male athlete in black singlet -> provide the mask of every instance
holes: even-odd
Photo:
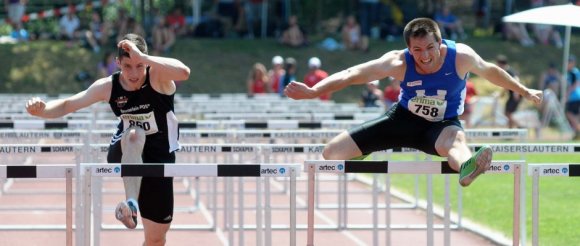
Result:
[[[107,158],[110,163],[130,162],[135,163],[175,163],[175,150],[179,149],[178,138],[177,120],[174,114],[173,98],[176,88],[174,81],[188,80],[190,69],[181,62],[175,59],[148,55],[145,41],[140,35],[128,34],[118,44],[118,54],[117,61],[120,71],[110,76],[96,80],[88,89],[70,97],[46,102],[36,97],[29,100],[26,105],[27,111],[32,115],[44,118],[57,118],[99,102],[108,102],[116,116],[120,118],[118,129],[111,142]],[[127,200],[118,204],[115,215],[126,226],[132,229],[137,226],[137,214],[141,213],[145,236],[145,245],[164,245],[173,215],[173,190],[171,178],[133,178],[124,178]]]

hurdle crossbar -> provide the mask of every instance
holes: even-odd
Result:
[[[308,174],[308,213],[307,246],[314,246],[314,196],[315,173],[328,173],[335,174],[358,173],[389,174],[456,174],[457,172],[450,167],[447,161],[425,161],[421,162],[407,161],[370,161],[348,160],[316,160],[312,161],[305,161],[304,165],[304,169]],[[494,161],[486,173],[506,173],[514,175],[514,192],[513,221],[514,225],[513,238],[513,245],[519,245],[520,232],[519,231],[521,222],[519,213],[521,205],[520,196],[520,180],[523,161]],[[378,235],[377,202],[376,198],[373,198],[373,240],[377,245]],[[445,245],[449,245],[450,213],[450,208],[446,204],[445,208],[444,239]],[[386,222],[384,227],[386,231],[387,245],[390,245],[390,209],[389,204],[386,204]],[[433,225],[427,225],[427,231],[428,245],[432,245],[433,233]],[[428,211],[428,221],[433,222],[432,218],[433,214],[432,207]],[[377,186],[375,181],[373,188],[373,197],[377,197]],[[388,189],[386,189],[386,196],[390,196]],[[447,196],[446,203],[449,203]]]
[[[88,204],[92,204],[91,199],[91,177],[95,176],[102,177],[289,177],[291,182],[290,199],[290,233],[291,245],[296,245],[296,209],[295,205],[296,201],[296,178],[300,173],[301,165],[297,164],[183,164],[179,163],[175,164],[113,164],[91,163],[80,163],[84,171],[84,185],[83,200]],[[85,206],[84,216],[85,228],[85,245],[91,245],[91,211],[90,206]],[[233,226],[229,226],[229,241],[233,242]],[[266,234],[271,233],[271,229],[266,226]],[[95,230],[94,238],[98,238],[98,230]],[[233,224],[233,218],[229,218],[227,222]],[[243,213],[243,207],[239,207],[241,213]],[[272,218],[266,218],[269,222]],[[262,213],[259,210],[257,214]]]
[[[544,163],[540,164],[528,164],[528,175],[533,177],[532,186],[533,184],[532,191],[532,245],[536,246],[540,245],[539,242],[539,185],[540,177],[580,177],[580,164],[573,164],[551,163]]]

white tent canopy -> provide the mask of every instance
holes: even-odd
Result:
[[[567,85],[566,76],[567,78],[567,70],[566,68],[570,50],[570,45],[571,27],[580,27],[580,6],[577,6],[570,4],[560,5],[541,7],[520,12],[503,17],[503,21],[506,22],[527,23],[538,24],[557,25],[566,26],[565,40],[562,70],[564,78],[561,84],[561,103],[564,104],[566,100],[565,94]]]

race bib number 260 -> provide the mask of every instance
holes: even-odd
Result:
[[[145,131],[146,135],[153,134],[158,132],[158,127],[155,118],[154,111],[148,113],[142,114],[124,114],[120,116],[120,117],[123,122],[124,130],[130,127],[136,126],[141,128]]]

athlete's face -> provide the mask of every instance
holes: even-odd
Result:
[[[141,86],[145,79],[146,71],[146,65],[141,61],[136,59],[132,59],[128,57],[122,57],[121,59],[117,58],[117,64],[121,71],[121,76],[124,82],[126,82],[129,86],[133,86],[137,87]]]
[[[439,67],[441,60],[441,41],[437,42],[433,34],[429,34],[423,37],[410,38],[409,43],[409,49],[414,59],[416,66],[418,70],[427,73],[431,73],[435,72]]]

